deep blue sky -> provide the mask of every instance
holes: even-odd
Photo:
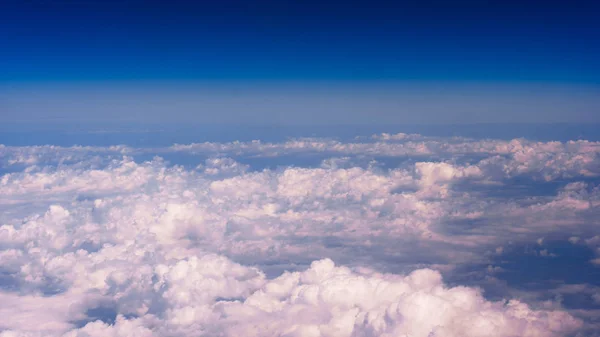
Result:
[[[509,80],[583,82],[599,83],[600,74],[600,6],[591,2],[564,2],[460,1],[231,1],[188,1],[4,0],[0,6],[1,80],[142,79],[203,79],[207,78],[264,79],[341,79]]]
[[[79,88],[87,86],[93,93],[125,83],[130,88],[146,87],[146,82],[152,81],[154,89],[145,93],[152,96],[157,95],[156,83],[180,84],[185,83],[243,83],[250,87],[254,82],[269,83],[276,88],[283,82],[310,88],[315,83],[352,83],[355,87],[400,84],[404,88],[412,83],[444,83],[488,87],[487,96],[496,91],[496,86],[529,83],[539,88],[547,84],[567,88],[563,96],[578,92],[580,87],[596,91],[600,82],[600,6],[591,1],[583,2],[449,1],[198,1],[2,0],[0,6],[0,108],[5,111],[3,119],[13,120],[22,115],[38,118],[45,116],[36,106],[27,111],[22,106],[32,92],[58,97],[63,101],[77,98],[66,88],[62,92],[50,91],[57,82]],[[68,118],[87,116],[78,104],[78,112],[42,99],[38,104],[47,106],[49,118]],[[596,121],[592,115],[599,103],[591,98],[584,105],[589,107],[576,121]],[[360,89],[347,92],[348,99],[357,99]],[[331,103],[332,111],[347,109],[343,105]],[[391,103],[381,111],[396,111],[398,107]],[[568,120],[568,111],[562,111],[563,118],[550,118],[559,121]],[[304,101],[314,101],[312,94],[297,99]],[[129,101],[139,101],[143,97],[130,95]],[[206,106],[196,105],[194,109],[206,112]],[[495,121],[489,115],[477,121]],[[503,91],[501,101],[512,94]],[[101,100],[114,101],[111,95]],[[367,122],[365,117],[354,122]],[[270,96],[266,88],[262,95]],[[578,100],[570,96],[563,100]],[[258,112],[263,107],[254,105]],[[234,106],[247,105],[245,101]]]

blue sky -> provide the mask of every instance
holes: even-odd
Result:
[[[486,336],[597,337],[600,318],[600,25],[600,5],[589,2],[478,1],[309,1],[0,0],[0,304],[0,335],[23,336],[304,336]]]
[[[21,119],[83,120],[114,119],[114,105],[143,105],[147,96],[160,97],[163,107],[150,109],[149,118],[158,121],[170,118],[180,122],[246,122],[244,113],[237,110],[242,105],[255,123],[304,123],[295,116],[299,104],[323,117],[328,122],[373,123],[372,109],[367,109],[374,101],[384,123],[511,122],[515,111],[526,122],[597,122],[600,48],[598,44],[600,24],[595,20],[599,5],[580,2],[564,4],[526,2],[518,4],[474,1],[452,2],[339,2],[223,1],[219,2],[157,1],[32,1],[24,2],[9,0],[0,5],[0,44],[5,46],[0,54],[0,108],[6,112],[0,115],[5,122]],[[438,87],[452,91],[463,104],[449,102],[439,107],[414,102],[424,96],[433,101],[444,102],[446,93],[436,97]],[[198,87],[211,89],[221,100],[207,105],[195,99]],[[258,102],[231,102],[228,94],[233,90],[266,98]],[[324,87],[345,93],[323,106],[321,97]],[[117,114],[124,120],[139,119],[146,112],[131,109]],[[163,106],[181,106],[180,100],[188,102],[189,112],[176,113]],[[517,92],[519,97],[512,109],[501,104]],[[210,117],[215,104],[219,113],[228,117],[217,121]],[[402,111],[424,114],[423,118],[408,118]],[[98,97],[107,104],[102,108],[89,95]],[[55,98],[34,104],[36,96]],[[543,111],[545,105],[553,107],[549,119]],[[281,98],[281,87],[295,88]],[[70,107],[55,101],[77,102]],[[355,106],[354,112],[346,115],[347,106]],[[475,108],[465,112],[464,104]],[[530,90],[536,93],[527,100]],[[318,125],[324,121],[310,119]]]

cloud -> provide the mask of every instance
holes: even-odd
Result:
[[[242,303],[225,306],[225,313],[241,313],[242,319],[233,318],[227,330],[238,336],[242,332],[250,336],[278,335],[295,336],[405,336],[496,336],[531,335],[558,336],[579,328],[582,323],[563,312],[533,311],[523,304],[516,301],[494,303],[485,300],[479,291],[464,287],[449,288],[444,285],[438,272],[427,269],[417,270],[406,276],[373,273],[359,274],[342,267],[335,267],[331,260],[320,260],[312,263],[309,269],[301,273],[286,274],[266,284],[264,288],[256,292]]]
[[[112,325],[97,320],[72,331],[65,319],[75,319],[77,311],[72,308],[70,317],[59,317],[65,313],[47,310],[51,304],[61,304],[60,296],[55,296],[50,303],[42,297],[34,300],[41,312],[32,312],[27,319],[44,320],[46,324],[28,325],[18,317],[26,315],[25,310],[31,310],[30,298],[12,299],[19,304],[9,317],[14,318],[8,328],[18,327],[26,332],[43,332],[47,335],[84,336],[152,336],[157,335],[210,336],[216,334],[228,336],[395,336],[430,336],[434,334],[442,336],[562,336],[577,330],[583,323],[563,311],[533,310],[517,300],[496,302],[487,301],[476,288],[444,286],[440,273],[427,269],[417,270],[406,276],[374,273],[370,271],[356,272],[344,267],[337,267],[328,259],[313,262],[305,272],[286,273],[277,278],[266,281],[260,271],[235,264],[225,258],[207,254],[201,258],[190,257],[167,266],[162,264],[155,266],[152,284],[143,298],[162,302],[158,310],[150,305],[139,305],[140,296],[127,296],[135,290],[112,293],[112,297],[120,300],[118,312],[125,311],[129,305],[138,304],[138,316],[127,318],[120,312]],[[109,281],[119,283],[132,281],[126,277],[116,280],[109,277]]]
[[[416,135],[384,135],[350,142],[318,139],[299,139],[280,143],[246,142],[190,144],[164,148],[96,147],[1,147],[3,168],[12,170],[0,175],[0,300],[11,305],[0,328],[2,336],[18,335],[71,336],[253,336],[516,336],[561,336],[590,326],[561,307],[546,308],[505,294],[506,302],[487,299],[475,284],[460,286],[451,281],[462,269],[483,266],[474,275],[502,277],[507,269],[500,259],[512,246],[543,243],[539,254],[554,255],[547,242],[561,240],[596,250],[600,190],[597,181],[600,145],[590,142],[541,142],[428,138]],[[256,168],[246,159],[312,155],[327,154],[321,165],[285,165],[272,169]],[[159,157],[185,153],[197,160],[183,165]],[[384,162],[400,156],[408,160]]]

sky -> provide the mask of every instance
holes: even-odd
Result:
[[[0,119],[5,122],[128,122],[285,125],[399,124],[599,122],[600,29],[597,17],[599,6],[593,2],[556,2],[457,1],[348,1],[343,3],[323,1],[215,1],[30,1],[7,0],[0,3]]]
[[[590,2],[468,1],[200,1],[0,0],[0,337],[393,337],[600,337],[600,4]]]

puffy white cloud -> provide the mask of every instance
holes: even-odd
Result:
[[[444,286],[440,273],[429,269],[417,270],[406,276],[374,273],[370,271],[354,272],[344,267],[336,267],[330,259],[316,261],[304,272],[285,273],[277,278],[266,281],[258,270],[241,266],[221,257],[209,254],[201,258],[191,257],[169,265],[159,264],[154,268],[152,285],[142,299],[155,297],[162,303],[156,308],[151,307],[127,319],[122,313],[116,317],[114,325],[94,320],[77,329],[69,323],[81,317],[82,306],[74,307],[65,297],[73,300],[73,296],[2,298],[11,303],[17,303],[5,317],[11,318],[9,325],[4,327],[21,333],[42,332],[46,335],[83,336],[210,336],[214,335],[233,336],[416,336],[531,336],[562,336],[581,328],[582,322],[561,311],[535,310],[516,300],[495,302],[486,301],[479,290],[473,288]],[[116,312],[124,312],[129,301],[138,302],[140,294],[133,295],[113,292],[112,297],[122,301]],[[43,324],[27,325],[31,320],[40,320]],[[133,277],[121,277],[121,281],[131,282]],[[54,304],[63,310],[49,310]]]
[[[223,306],[228,318],[226,331],[233,335],[262,336],[416,336],[560,336],[573,331],[581,326],[581,322],[562,311],[533,311],[526,305],[517,301],[487,302],[477,289],[462,287],[449,288],[444,285],[438,272],[427,269],[417,270],[406,276],[372,273],[359,274],[343,267],[335,267],[331,260],[320,260],[312,263],[309,269],[301,273],[287,273],[271,281],[244,301]]]
[[[419,184],[420,183],[423,194],[427,196],[431,196],[438,195],[445,198],[448,194],[449,184],[454,181],[461,179],[472,177],[481,177],[482,173],[480,168],[476,166],[461,167],[457,168],[447,163],[425,162],[419,162],[415,164],[415,169],[420,178]]]
[[[563,310],[536,309],[516,300],[495,302],[486,300],[477,288],[444,285],[440,273],[425,267],[448,271],[461,264],[481,264],[487,272],[491,255],[499,256],[509,242],[530,242],[562,233],[565,239],[577,236],[593,250],[600,206],[600,187],[584,180],[599,173],[598,143],[586,142],[475,141],[461,138],[441,139],[402,134],[373,136],[369,141],[342,142],[318,139],[299,139],[280,143],[246,142],[193,144],[154,149],[75,147],[0,147],[3,168],[15,168],[0,177],[0,301],[11,304],[0,316],[9,318],[0,324],[0,336],[329,336],[561,336],[581,328],[583,324]],[[332,156],[319,167],[286,166],[275,169],[256,169],[243,162],[244,158],[301,154],[322,153]],[[510,179],[522,177],[543,182],[573,178],[577,180],[544,195],[520,191],[518,197],[493,195],[494,190],[509,187]],[[198,156],[198,162],[190,167],[174,165],[158,157],[144,161],[135,156],[164,155],[183,152]],[[379,157],[416,157],[384,169]],[[96,322],[93,313],[100,308],[107,316]],[[493,266],[492,272],[502,275],[503,267]],[[354,165],[359,156],[367,165]],[[349,267],[336,267],[329,258]],[[372,270],[397,272],[383,275]]]

